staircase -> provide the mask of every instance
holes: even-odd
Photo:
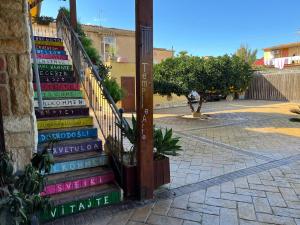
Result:
[[[66,51],[62,40],[58,38],[40,37],[35,36],[36,49],[42,93],[43,103],[44,110],[38,110],[37,89],[34,79],[35,101],[35,112],[37,120],[38,134],[38,152],[48,147],[48,143],[53,140],[58,141],[54,143],[53,152],[55,164],[52,167],[50,173],[47,175],[48,181],[47,185],[41,195],[50,197],[53,207],[41,216],[42,221],[46,221],[73,214],[91,209],[118,203],[122,200],[122,191],[116,183],[114,174],[112,170],[109,166],[108,156],[103,152],[103,143],[98,137],[98,130],[95,126],[93,117],[89,115],[90,109],[86,104],[79,80],[74,74],[72,64]]]

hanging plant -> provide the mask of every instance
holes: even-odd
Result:
[[[48,25],[53,22],[54,22],[54,18],[53,17],[43,16],[39,16],[41,17],[36,17],[35,19],[37,23],[37,24],[42,25]]]

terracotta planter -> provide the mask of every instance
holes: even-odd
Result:
[[[164,158],[156,160],[153,161],[154,169],[153,173],[154,175],[154,189],[156,189],[162,185],[170,183],[170,167],[169,158],[165,156],[164,157]]]
[[[129,197],[136,197],[138,194],[138,187],[137,170],[137,166],[134,166],[122,165],[122,169],[123,179],[122,181],[121,178],[118,174],[118,172],[117,168],[121,168],[120,162],[115,162],[111,161],[111,164],[113,169],[115,173],[115,176],[117,181],[124,191],[124,196],[128,198]],[[153,167],[154,185],[154,189],[156,189],[162,185],[170,183],[170,167],[169,158],[165,156],[161,159],[155,159],[153,162]]]

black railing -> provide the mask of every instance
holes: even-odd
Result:
[[[85,96],[89,107],[93,110],[94,116],[97,121],[99,128],[104,139],[108,150],[114,161],[118,160],[117,165],[121,165],[123,161],[123,145],[122,130],[115,124],[120,123],[127,125],[128,127],[127,121],[123,119],[121,110],[120,112],[109,92],[103,84],[103,78],[99,75],[97,67],[92,62],[85,50],[78,36],[71,26],[69,21],[63,13],[59,13],[56,23],[58,36],[63,40],[68,50],[73,62],[75,72],[77,75],[78,81],[79,79],[85,92]],[[120,174],[122,174],[122,166],[119,166],[117,169]]]

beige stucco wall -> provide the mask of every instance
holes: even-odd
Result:
[[[36,125],[33,104],[33,98],[32,75],[30,59],[30,41],[28,21],[27,0],[20,0],[16,1],[6,0],[0,0],[0,25],[1,29],[0,38],[0,92],[2,111],[4,118],[4,128],[6,145],[6,149],[12,153],[16,168],[23,168],[30,160],[32,152],[36,145]]]

